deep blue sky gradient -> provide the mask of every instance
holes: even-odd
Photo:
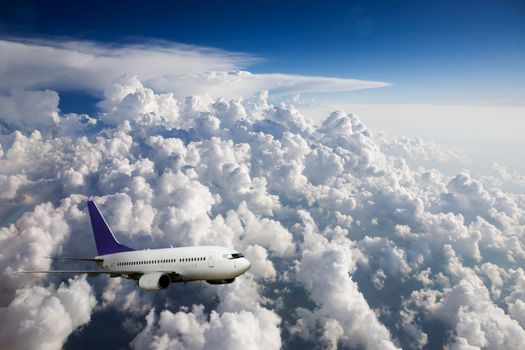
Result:
[[[148,39],[159,39],[249,53],[264,59],[249,69],[254,72],[275,72],[355,78],[393,82],[395,87],[356,93],[347,96],[365,101],[408,103],[524,103],[525,82],[525,0],[489,1],[485,0],[427,1],[302,1],[149,1],[145,2],[123,1],[19,1],[0,4],[0,38],[28,37],[89,39],[109,43],[139,42]]]

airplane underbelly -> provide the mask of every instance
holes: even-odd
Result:
[[[237,277],[238,274],[228,269],[222,269],[216,266],[212,268],[205,266],[198,266],[194,267],[188,268],[181,272],[181,279],[184,281],[205,280],[224,279],[229,279]]]

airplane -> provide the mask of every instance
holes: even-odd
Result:
[[[171,283],[204,280],[211,284],[225,284],[232,283],[236,278],[250,269],[251,264],[243,254],[229,248],[218,246],[193,246],[156,249],[135,250],[118,242],[94,201],[87,202],[98,256],[93,258],[55,257],[57,259],[91,262],[95,262],[104,271],[76,271],[62,270],[40,271],[20,271],[24,273],[54,273],[85,274],[89,276],[97,276],[101,274],[135,280],[143,290],[163,290],[168,288]]]

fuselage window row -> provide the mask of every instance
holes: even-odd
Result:
[[[178,259],[164,259],[162,260],[154,260],[144,261],[128,262],[124,262],[118,263],[118,266],[123,266],[138,265],[147,264],[168,263],[176,263]],[[189,262],[200,261],[204,261],[207,259],[204,257],[200,257],[198,258],[183,258],[179,259],[179,262]]]

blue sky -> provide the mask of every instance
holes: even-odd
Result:
[[[146,39],[156,39],[243,52],[260,57],[261,61],[249,67],[252,72],[277,72],[310,75],[317,75],[387,81],[395,85],[387,89],[376,89],[346,96],[360,102],[461,104],[472,103],[523,104],[525,73],[525,1],[519,1],[360,1],[282,1],[174,2],[103,2],[93,1],[80,3],[24,1],[16,4],[3,3],[0,13],[0,35],[5,38],[20,37],[69,38],[93,40],[109,43],[140,42]]]

